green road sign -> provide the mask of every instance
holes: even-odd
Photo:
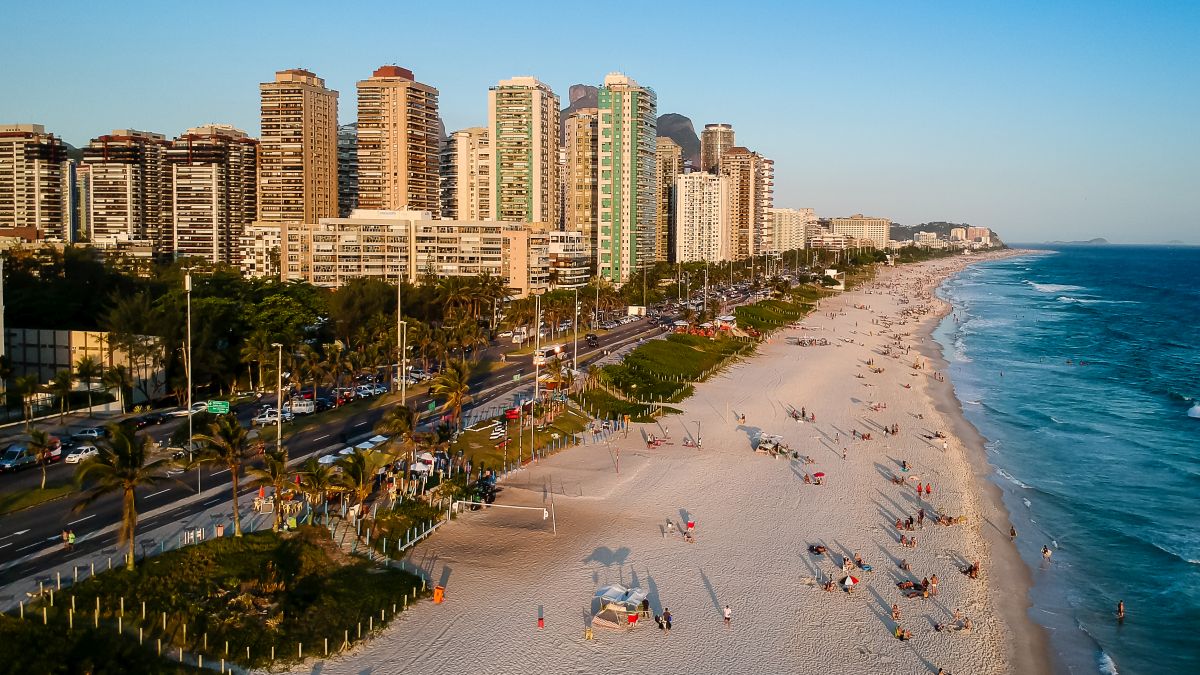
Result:
[[[228,401],[220,400],[211,400],[207,402],[207,411],[210,413],[219,415],[224,414],[228,414],[230,411],[230,405]]]
[[[520,374],[514,374],[513,377],[513,381],[515,382],[520,380]]]
[[[436,404],[434,401],[430,401],[428,405],[428,410],[429,412],[433,412],[436,408]]]

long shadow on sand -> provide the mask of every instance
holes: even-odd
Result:
[[[705,588],[709,595],[715,611],[719,614],[721,613],[721,607],[716,593],[709,579],[702,569],[700,575]]]

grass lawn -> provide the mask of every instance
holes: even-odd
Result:
[[[618,419],[628,414],[634,423],[648,423],[653,421],[654,417],[660,410],[662,414],[678,414],[680,410],[666,406],[655,406],[648,410],[647,406],[633,403],[617,398],[600,389],[593,389],[573,397],[592,414],[601,419]]]
[[[775,299],[767,299],[751,305],[747,305],[735,308],[734,312],[739,327],[748,327],[763,332],[775,330],[791,322],[806,316],[811,309],[812,305]]]
[[[734,355],[747,353],[753,350],[755,343],[724,336],[713,338],[682,334],[672,334],[661,340],[649,340],[627,354],[621,363],[602,367],[601,380],[631,399],[647,401],[679,402],[691,396],[694,390],[690,382],[703,380],[710,371]],[[597,408],[615,410],[610,402],[598,402]],[[635,411],[629,414],[642,415],[643,406],[631,404]]]
[[[399,610],[420,586],[419,578],[399,570],[379,568],[360,558],[347,556],[334,545],[327,529],[307,525],[285,536],[267,531],[212,540],[143,560],[134,572],[115,570],[97,575],[61,592],[51,613],[52,627],[57,621],[59,640],[65,634],[66,612],[71,594],[90,622],[99,597],[101,628],[115,634],[120,598],[125,598],[124,629],[134,637],[138,626],[146,629],[148,646],[163,638],[164,649],[182,647],[186,653],[202,653],[208,663],[223,657],[247,667],[262,667],[271,663],[271,648],[275,648],[276,664],[297,661],[297,643],[303,643],[306,656],[323,653],[324,640],[328,638],[331,652],[340,648],[346,631],[355,643],[360,622],[364,638],[371,619],[376,631],[393,618],[393,604]],[[35,652],[43,648],[41,644],[25,644],[21,651]],[[142,601],[147,605],[147,619],[141,619]],[[134,668],[126,672],[150,672],[155,669]],[[82,618],[76,613],[77,628]]]
[[[46,489],[33,488],[0,494],[0,514],[6,514],[66,496],[75,492],[78,488],[73,482],[69,481],[65,483],[48,482]]]
[[[22,620],[9,614],[0,614],[0,660],[6,673],[209,673],[213,671],[187,666],[156,655],[153,642],[139,647],[136,634],[118,637],[114,628],[104,624],[94,629],[92,623],[77,615],[74,630],[68,630],[65,619],[54,614],[48,626],[42,624],[39,610],[36,620],[29,618]]]
[[[525,459],[530,458],[531,433],[528,427],[524,428],[521,437],[517,438],[517,429],[515,423],[511,423],[509,427],[507,449],[496,446],[502,441],[490,439],[490,427],[475,431],[465,430],[451,447],[451,454],[461,450],[465,458],[470,460],[475,468],[501,468],[506,457],[510,463],[516,461],[519,453]],[[587,420],[576,411],[567,410],[558,414],[553,422],[533,432],[533,443],[540,449],[546,447],[553,441],[565,438],[584,429]]]

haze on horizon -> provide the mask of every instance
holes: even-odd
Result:
[[[734,124],[738,142],[775,160],[777,206],[815,208],[822,217],[866,212],[905,224],[942,220],[991,227],[1009,242],[1104,238],[1121,243],[1200,242],[1200,133],[1194,120],[1200,118],[1200,3],[1009,3],[989,8],[950,3],[864,2],[850,6],[806,2],[692,3],[673,5],[620,2],[584,13],[555,2],[528,2],[517,12],[485,2],[453,2],[434,6],[379,2],[327,3],[210,1],[202,6],[149,3],[7,3],[4,13],[13,30],[0,45],[0,123],[39,123],[77,147],[114,128],[134,128],[174,135],[193,125],[223,121],[258,135],[258,83],[289,67],[307,67],[340,92],[339,115],[343,123],[355,120],[355,83],[386,62],[404,66],[438,89],[446,130],[486,124],[486,89],[501,79],[528,73],[551,85],[566,106],[571,83],[599,84],[607,72],[620,70],[657,91],[659,111],[685,114],[699,128],[714,121]]]

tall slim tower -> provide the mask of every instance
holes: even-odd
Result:
[[[725,151],[735,146],[735,135],[732,125],[723,123],[706,124],[701,133],[701,170],[714,173],[718,171],[721,158]]]
[[[558,221],[557,155],[559,131],[559,99],[548,86],[534,78],[523,76],[501,81],[488,91],[489,117],[488,124],[494,168],[491,174],[491,207],[494,220],[513,222],[539,222],[554,223]]]
[[[635,270],[653,261],[655,227],[657,223],[657,193],[655,188],[656,96],[653,90],[620,73],[609,73],[598,93],[598,161],[599,167],[598,190],[598,231],[597,270],[599,275],[620,285],[628,281]]]
[[[30,241],[45,239],[71,241],[71,217],[66,147],[59,138],[45,132],[44,126],[39,124],[17,124],[13,125],[0,125],[0,235],[18,237]]]
[[[261,106],[261,134],[258,179],[258,219],[263,222],[297,222],[316,223],[318,219],[336,217],[338,213],[337,120],[337,92],[326,87],[323,79],[302,68],[276,72],[274,81],[260,84]]]
[[[675,180],[676,233],[674,239],[675,249],[672,255],[675,262],[692,262],[701,261],[720,262],[730,259],[729,221],[731,201],[730,181],[728,177],[704,172],[694,172],[677,176]]]
[[[582,233],[585,247],[589,255],[594,258],[597,245],[597,231],[598,206],[597,191],[598,169],[598,147],[597,140],[599,115],[597,108],[582,108],[570,114],[565,122],[565,158],[566,166],[564,210],[564,230]]]
[[[213,124],[190,129],[175,140],[167,150],[166,159],[171,172],[173,223],[169,236],[164,237],[163,247],[178,256],[201,256],[213,263],[235,264],[239,262],[239,243],[244,229],[256,219],[256,186],[257,142],[241,130],[228,125]]]
[[[491,219],[490,199],[492,164],[488,130],[483,127],[472,127],[453,132],[444,143],[441,158],[441,214],[444,219],[479,221]]]
[[[337,150],[338,160],[338,205],[339,217],[348,217],[358,204],[358,168],[357,145],[357,122],[338,126]]]
[[[112,248],[120,242],[137,242],[149,244],[160,250],[170,238],[172,209],[171,171],[166,162],[166,151],[169,143],[162,134],[120,128],[110,134],[94,138],[83,151],[84,160],[90,167],[92,185],[89,239],[93,245]]]
[[[440,214],[440,178],[439,173],[440,139],[438,115],[438,90],[428,85],[416,82],[411,71],[397,66],[383,66],[375,70],[372,77],[357,83],[358,97],[357,151],[358,159],[358,206],[363,209],[386,210],[420,210]]]
[[[657,221],[654,237],[655,244],[654,261],[663,262],[673,259],[673,249],[671,241],[674,234],[675,212],[673,205],[673,196],[675,192],[675,178],[683,173],[682,148],[672,140],[666,137],[657,137],[656,142],[657,202]]]

